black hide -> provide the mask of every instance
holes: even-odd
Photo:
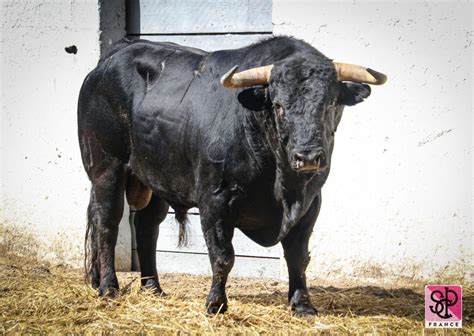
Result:
[[[238,228],[257,243],[267,247],[282,242],[288,266],[290,283],[289,303],[298,314],[314,314],[305,281],[305,270],[309,260],[308,243],[321,204],[321,189],[329,173],[335,132],[342,115],[343,105],[354,105],[370,95],[369,86],[353,83],[339,83],[331,60],[306,43],[289,37],[276,37],[239,49],[208,52],[175,44],[125,40],[114,46],[85,80],[80,93],[78,108],[79,139],[84,166],[92,185],[90,204],[88,210],[88,228],[90,245],[88,276],[101,295],[115,295],[118,285],[113,263],[118,224],[123,213],[124,193],[132,175],[153,192],[151,203],[137,214],[137,244],[144,285],[162,294],[156,270],[155,258],[158,227],[170,206],[176,210],[182,223],[187,209],[194,207],[200,208],[202,228],[208,249],[213,272],[212,286],[206,304],[210,314],[227,310],[225,283],[234,261],[232,242],[233,229]],[[270,84],[251,88],[224,89],[218,79],[236,64],[242,70],[274,63]]]

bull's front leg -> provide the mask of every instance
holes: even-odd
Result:
[[[309,239],[311,235],[320,207],[320,196],[317,196],[310,208],[300,221],[289,233],[282,241],[284,252],[284,256],[287,263],[289,278],[289,287],[288,298],[291,309],[298,315],[314,315],[318,313],[311,303],[310,296],[307,286],[305,272],[310,258],[308,248]]]
[[[234,250],[232,244],[232,240],[234,227],[230,225],[220,218],[212,218],[215,216],[208,216],[201,214],[201,221],[204,236],[208,250],[213,275],[211,288],[206,301],[207,312],[210,314],[223,313],[227,310],[227,299],[225,291],[225,287],[228,275],[232,268],[234,263]]]

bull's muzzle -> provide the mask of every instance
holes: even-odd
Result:
[[[328,158],[325,150],[321,149],[322,148],[312,151],[305,151],[295,152],[293,159],[292,166],[293,169],[298,172],[317,173],[322,172],[327,169],[328,165]]]

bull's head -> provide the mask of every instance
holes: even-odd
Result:
[[[334,143],[334,134],[341,119],[344,106],[349,105],[354,105],[361,102],[370,95],[371,91],[369,86],[362,83],[380,85],[386,81],[386,76],[374,70],[355,65],[334,62],[324,57],[309,59],[301,57],[295,57],[266,66],[251,69],[236,73],[237,65],[221,78],[222,85],[227,88],[242,88],[255,87],[240,100],[246,107],[256,110],[271,110],[274,116],[278,138],[287,155],[289,164],[295,171],[303,173],[324,173],[329,166]]]

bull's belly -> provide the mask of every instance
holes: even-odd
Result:
[[[194,181],[194,177],[191,170],[180,168],[177,163],[164,160],[160,165],[150,160],[151,162],[142,157],[133,159],[133,156],[130,163],[131,173],[138,177],[138,179],[160,197],[168,202],[173,207],[179,206],[181,208],[189,208],[197,206],[197,198]]]
[[[274,226],[276,227],[271,227],[263,229],[255,230],[248,230],[240,229],[245,235],[256,243],[262,246],[266,247],[270,247],[275,245],[280,242],[277,239],[279,232],[280,226]]]
[[[277,238],[280,231],[283,215],[283,210],[269,198],[256,194],[240,201],[236,208],[232,210],[234,224],[236,228],[241,230],[244,234],[257,243],[263,246],[272,246],[278,243]],[[192,207],[199,207],[198,198],[194,185],[189,176],[179,175],[176,171],[160,170],[153,169],[151,166],[139,165],[135,162],[132,172],[136,176],[157,195],[168,202],[174,208],[188,209]]]
[[[278,243],[277,238],[279,234],[281,226],[281,218],[276,218],[276,216],[268,216],[264,217],[261,217],[256,226],[255,221],[247,222],[240,222],[237,228],[241,231],[248,237],[255,242],[263,246],[267,247],[272,246]]]

